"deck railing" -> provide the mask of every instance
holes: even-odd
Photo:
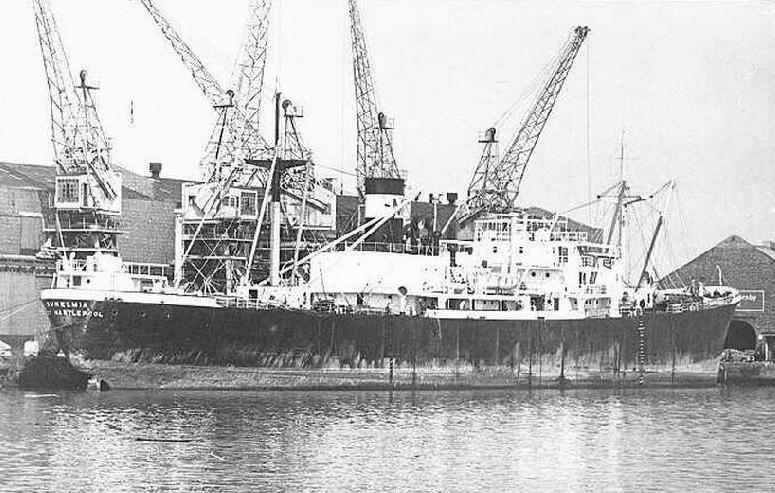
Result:
[[[438,256],[440,249],[438,245],[425,245],[398,243],[376,242],[362,242],[353,249],[359,251],[367,251],[380,252],[397,253],[419,255]],[[340,250],[348,250],[354,243],[344,242],[338,246]]]

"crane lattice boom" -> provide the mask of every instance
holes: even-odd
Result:
[[[72,157],[69,150],[74,147],[75,135],[78,126],[75,120],[79,103],[79,97],[75,92],[75,85],[64,48],[54,19],[47,1],[43,0],[36,0],[33,5],[35,10],[35,19],[50,99],[52,141],[55,161],[60,171],[67,171],[72,165]]]
[[[348,0],[350,16],[357,118],[357,158],[356,171],[358,190],[361,195],[365,194],[364,184],[366,178],[400,178],[393,151],[391,127],[385,114],[378,111],[374,83],[359,12],[356,0]]]
[[[229,106],[228,111],[218,111],[212,137],[209,141],[201,164],[205,170],[206,179],[210,181],[217,173],[216,168],[233,165],[244,166],[244,159],[268,155],[270,147],[258,131],[258,116],[266,55],[269,2],[254,0],[251,4],[247,36],[237,63],[237,92],[234,93],[235,106]],[[196,84],[213,106],[223,108],[232,98],[212,74],[166,18],[151,0],[140,0],[190,72]],[[252,177],[261,173],[250,173]],[[218,162],[214,161],[217,152]]]
[[[553,109],[559,94],[582,44],[589,32],[589,27],[579,26],[574,29],[569,41],[562,48],[557,67],[543,87],[535,103],[523,121],[515,137],[499,161],[497,155],[497,145],[494,128],[489,128],[483,140],[484,148],[482,156],[469,186],[465,218],[481,212],[508,212],[514,208],[526,167],[535,148],[542,131]]]
[[[54,16],[47,0],[33,0],[35,18],[49,93],[53,152],[59,175],[90,175],[99,187],[101,192],[94,191],[90,193],[97,202],[103,195],[109,202],[118,196],[116,177],[112,170],[109,144],[97,112],[92,90],[97,89],[86,84],[86,71],[80,71],[80,84],[76,86]]]

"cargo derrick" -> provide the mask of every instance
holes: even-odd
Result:
[[[475,170],[467,191],[467,198],[457,215],[458,220],[461,224],[483,213],[508,213],[515,209],[520,186],[528,163],[544,127],[553,109],[560,92],[582,44],[589,32],[589,27],[579,26],[573,30],[570,38],[561,50],[557,67],[543,87],[537,99],[524,119],[516,135],[501,159],[499,156],[496,129],[492,127],[486,130],[483,138],[478,141],[484,145],[480,160]]]
[[[204,183],[184,185],[183,195],[183,215],[179,217],[176,238],[176,285],[195,292],[229,294],[233,292],[237,284],[266,277],[270,260],[268,241],[269,229],[259,225],[259,207],[268,183],[267,167],[256,164],[272,161],[275,151],[258,130],[267,49],[270,1],[251,0],[245,39],[241,45],[230,90],[226,90],[211,74],[189,46],[150,0],[140,0],[192,75],[196,84],[216,110],[216,120],[200,164],[203,172]],[[324,232],[332,227],[327,218],[335,216],[332,210],[333,192],[329,184],[312,180],[311,186],[306,176],[313,173],[309,153],[303,149],[300,138],[294,137],[282,149],[282,153],[291,152],[298,159],[306,160],[308,165],[283,173],[280,182],[286,205],[297,216],[288,219],[283,232],[286,238],[282,257],[289,261],[293,254],[293,229],[304,223],[301,214],[315,218],[312,225],[306,225],[305,248],[313,248],[325,240]],[[283,121],[287,129],[282,135],[298,136],[294,119],[301,114],[287,113]],[[257,236],[260,240],[257,249],[250,247]],[[259,236],[255,234],[257,226],[261,228]],[[252,259],[251,252],[259,257]]]
[[[53,251],[60,257],[82,260],[97,252],[117,255],[117,239],[121,206],[121,174],[113,168],[110,153],[110,144],[99,119],[93,94],[96,87],[87,84],[85,69],[80,71],[78,83],[74,81],[65,49],[48,0],[33,0],[36,25],[49,93],[52,140],[56,170],[53,217],[47,219],[46,229],[47,239],[43,249],[45,253]]]
[[[378,108],[371,64],[369,58],[357,0],[348,0],[353,61],[353,67],[356,107],[357,140],[356,171],[358,193],[364,205],[363,220],[379,218],[393,211],[396,205],[402,201],[405,189],[405,182],[401,176],[395,160],[392,139],[393,126],[391,120]],[[387,220],[367,241],[378,243],[401,243],[403,234],[403,219],[399,217]]]

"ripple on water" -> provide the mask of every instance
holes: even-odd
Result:
[[[773,456],[768,427],[773,422],[775,389],[694,390],[493,392],[426,392],[414,393],[360,392],[130,392],[41,394],[0,391],[0,475],[9,491],[125,491],[142,489],[166,491],[389,490],[435,491],[598,490],[767,489]]]

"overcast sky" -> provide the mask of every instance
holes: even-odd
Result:
[[[753,242],[775,238],[775,162],[775,2],[526,2],[495,0],[361,0],[361,10],[382,109],[395,118],[396,156],[412,183],[426,193],[456,191],[463,194],[479,155],[478,133],[494,123],[530,87],[553,58],[576,24],[592,28],[530,163],[522,189],[521,202],[563,211],[588,199],[585,137],[587,94],[589,88],[592,186],[596,193],[616,181],[620,135],[625,131],[627,176],[635,189],[648,193],[670,178],[677,179],[683,228],[675,219],[668,229],[677,261],[695,255],[733,232]],[[114,143],[115,160],[142,174],[151,160],[164,162],[163,175],[196,179],[198,161],[212,125],[213,111],[138,0],[51,0],[75,72],[84,66],[99,85],[99,112]],[[277,87],[304,109],[302,132],[318,163],[352,171],[356,160],[352,68],[345,0],[275,0],[265,101]],[[3,0],[0,21],[0,160],[45,164],[51,162],[47,95],[30,0]],[[228,88],[247,9],[247,0],[199,1],[155,0],[214,74]],[[501,140],[512,136],[527,106],[524,100],[500,128]],[[134,101],[135,123],[130,125],[130,101]],[[346,188],[354,189],[352,178],[344,174]],[[270,113],[265,110],[263,128],[269,128]]]

